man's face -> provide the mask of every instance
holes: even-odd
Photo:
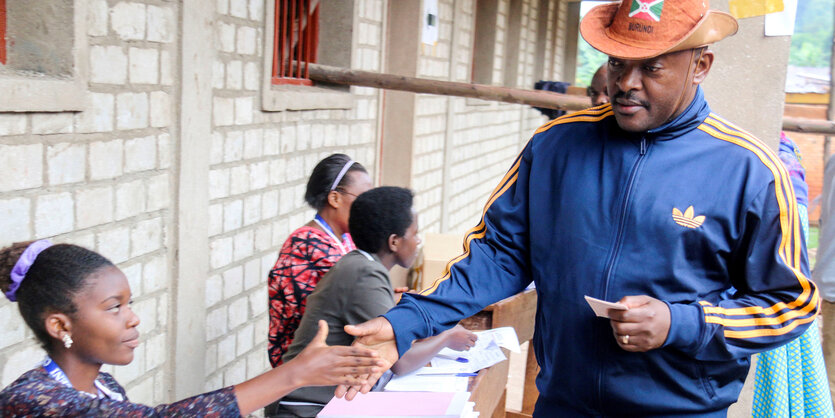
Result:
[[[689,104],[695,92],[693,81],[684,79],[693,77],[692,73],[688,74],[691,68],[692,50],[684,50],[645,60],[628,60],[610,57],[608,63],[608,91],[618,125],[624,130],[632,132],[643,132],[660,126],[682,112]]]
[[[609,99],[607,91],[607,65],[604,65],[595,73],[592,79],[591,84],[587,89],[587,93],[591,100],[593,106],[597,106],[609,103]]]

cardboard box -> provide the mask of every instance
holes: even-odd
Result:
[[[424,235],[422,254],[419,260],[416,264],[417,277],[413,284],[416,289],[422,290],[431,286],[436,280],[442,276],[449,261],[463,253],[463,240],[464,236],[460,234],[450,234],[428,233]]]

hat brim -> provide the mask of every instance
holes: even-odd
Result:
[[[668,53],[695,48],[711,44],[736,33],[738,29],[738,23],[731,15],[717,10],[709,10],[693,29],[680,38],[658,45],[653,48],[648,48],[626,43],[621,40],[613,38],[609,29],[620,4],[616,2],[593,7],[585,16],[580,23],[580,31],[583,38],[593,47],[599,51],[612,57],[623,59],[650,59]]]

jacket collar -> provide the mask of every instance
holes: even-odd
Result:
[[[656,128],[647,131],[647,135],[656,140],[667,140],[674,139],[696,128],[707,118],[711,111],[705,99],[701,86],[697,86],[697,89],[693,99],[689,105],[682,113],[672,120]]]

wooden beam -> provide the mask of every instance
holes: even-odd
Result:
[[[583,96],[578,96],[535,90],[530,90],[477,84],[425,79],[391,74],[379,73],[328,66],[317,64],[309,64],[309,71],[310,79],[321,82],[346,85],[353,85],[411,92],[475,98],[484,100],[531,105],[537,107],[564,110],[580,110],[591,107],[590,98]]]
[[[835,121],[814,119],[783,117],[783,130],[785,131],[816,134],[835,135]]]

